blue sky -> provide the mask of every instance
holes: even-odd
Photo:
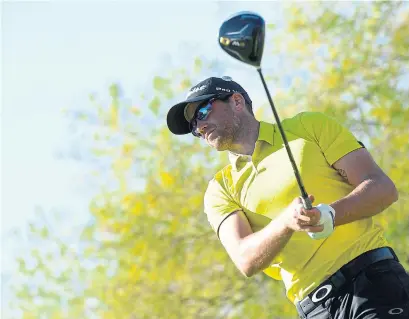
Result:
[[[197,2],[152,2],[148,3],[138,2],[103,2],[97,5],[92,2],[58,2],[48,3],[12,2],[3,4],[3,77],[3,123],[4,181],[7,186],[3,190],[3,231],[25,223],[27,217],[31,215],[33,205],[65,205],[75,208],[82,206],[83,188],[76,179],[85,168],[68,161],[63,161],[55,159],[55,152],[69,141],[68,121],[61,110],[79,108],[87,103],[88,96],[92,91],[104,96],[110,83],[119,81],[128,94],[136,96],[150,88],[152,76],[171,70],[172,66],[167,64],[169,57],[175,67],[192,62],[185,59],[197,55],[220,59],[236,69],[228,73],[237,75],[245,87],[262,93],[257,73],[253,69],[230,58],[217,47],[217,33],[221,21],[232,13],[249,8],[245,3],[229,3],[229,11],[224,11],[225,4]],[[183,47],[195,48],[195,52],[185,52]]]
[[[246,9],[262,13],[267,22],[276,13],[275,24],[280,16],[278,4],[276,12],[266,11],[266,2],[148,2],[60,2],[12,2],[2,3],[2,58],[3,62],[2,105],[2,227],[2,279],[14,273],[12,256],[29,245],[24,236],[28,221],[35,219],[35,207],[42,207],[46,214],[52,214],[54,208],[63,213],[65,222],[53,225],[61,234],[75,241],[74,229],[80,229],[89,219],[87,208],[92,195],[99,190],[89,185],[87,175],[92,167],[83,163],[56,157],[57,153],[71,145],[73,139],[68,120],[63,114],[62,109],[72,110],[87,105],[89,93],[95,92],[103,96],[112,82],[120,82],[129,96],[136,97],[150,88],[152,77],[175,67],[192,64],[195,55],[222,60],[230,75],[249,91],[254,101],[267,102],[258,75],[255,70],[228,57],[217,45],[217,34],[221,22],[232,14]],[[18,243],[11,240],[10,233],[17,229],[23,235]],[[266,59],[265,65],[274,62]]]

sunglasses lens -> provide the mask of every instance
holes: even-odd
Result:
[[[211,105],[210,103],[205,106],[199,109],[197,113],[196,119],[201,120],[205,120],[211,111]]]
[[[209,111],[208,109],[202,109],[201,111],[200,109],[197,115],[197,119],[201,120],[205,120],[210,112]]]

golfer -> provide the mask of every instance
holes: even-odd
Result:
[[[306,188],[311,193],[310,198],[315,206],[310,210],[303,209],[296,180],[277,125],[255,120],[252,109],[252,102],[246,91],[229,77],[210,77],[190,89],[186,100],[171,107],[167,116],[168,129],[176,135],[190,134],[204,139],[208,145],[219,151],[227,151],[230,163],[217,173],[209,183],[204,196],[204,209],[210,224],[236,266],[244,276],[250,277],[262,271],[268,276],[284,282],[288,299],[294,303],[301,318],[363,318],[409,318],[409,278],[393,250],[385,240],[382,228],[373,222],[373,216],[380,213],[399,198],[394,184],[375,162],[365,147],[355,138],[353,134],[331,117],[315,112],[303,112],[281,122]]]

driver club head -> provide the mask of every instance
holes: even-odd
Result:
[[[262,57],[263,53],[265,33],[265,20],[258,14],[245,11],[247,12],[239,12],[222,23],[219,32],[219,43],[222,49],[231,56],[240,61],[256,67],[260,67]]]

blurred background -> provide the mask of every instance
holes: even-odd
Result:
[[[165,116],[172,103],[183,99],[190,86],[209,76],[229,75],[250,93],[258,120],[274,122],[259,76],[254,69],[231,58],[220,49],[217,42],[218,29],[224,20],[238,11],[249,10],[262,14],[268,26],[262,67],[280,116],[284,118],[305,110],[321,111],[334,116],[363,141],[377,162],[395,182],[400,192],[400,200],[375,220],[385,227],[386,236],[409,271],[409,72],[409,2],[139,2],[114,1],[110,2],[30,2],[2,1],[2,75],[1,282],[1,318],[176,318],[297,318],[294,307],[285,297],[283,285],[261,274],[247,280],[235,269],[203,214],[203,193],[214,172],[226,163],[228,156],[213,151],[192,136],[174,137],[167,131]]]

